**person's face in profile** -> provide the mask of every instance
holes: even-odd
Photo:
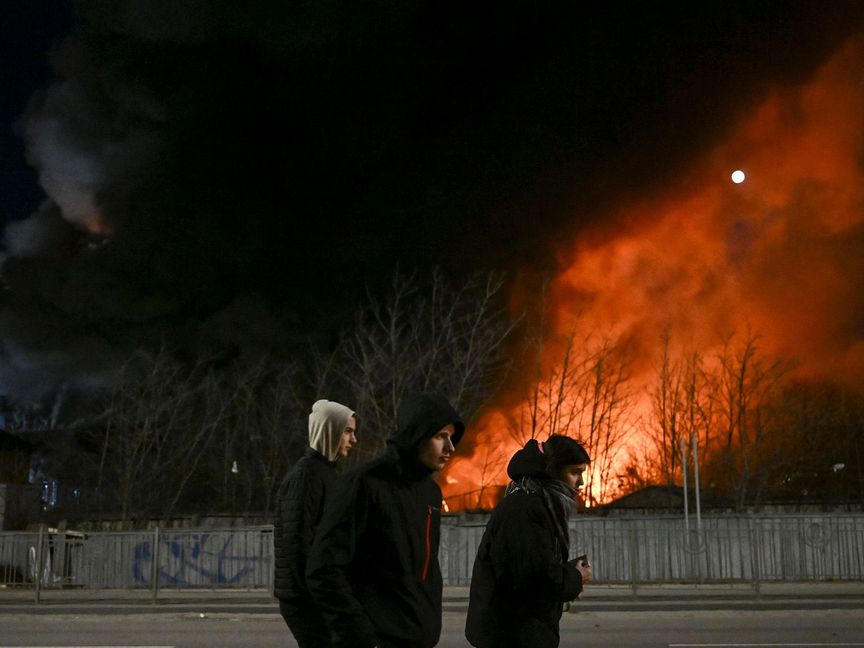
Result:
[[[454,424],[448,424],[435,433],[431,438],[427,439],[420,445],[418,453],[418,459],[423,466],[433,471],[438,471],[442,469],[449,460],[455,448],[452,441],[452,437],[455,431]]]
[[[337,452],[337,456],[344,458],[347,457],[350,452],[357,441],[356,436],[356,419],[352,415],[348,420],[345,427],[342,432],[339,445]]]
[[[589,464],[571,464],[564,467],[557,478],[568,485],[578,492],[584,484],[584,474]]]

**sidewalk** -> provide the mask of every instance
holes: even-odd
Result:
[[[677,584],[643,585],[635,589],[626,585],[588,585],[581,600],[572,604],[570,612],[655,610],[664,611],[738,609],[745,610],[798,609],[864,609],[864,582],[807,582],[803,583],[763,583],[757,588],[751,583],[721,584]],[[131,614],[135,613],[256,614],[278,614],[278,605],[267,590],[196,589],[190,590],[160,590],[155,601],[150,590],[109,590],[49,589],[41,591],[39,605],[35,601],[35,592],[31,589],[0,587],[0,614]],[[459,612],[467,611],[469,592],[468,587],[444,587],[444,611]]]
[[[667,611],[700,610],[780,610],[803,609],[864,609],[864,582],[833,582],[759,583],[709,584],[675,584],[641,585],[635,588],[619,585],[588,585],[581,600],[572,604],[571,611],[637,611],[644,610]]]
[[[587,584],[581,599],[572,603],[569,610],[574,613],[593,611],[640,611],[647,610],[664,611],[709,610],[834,609],[864,609],[864,582],[841,582],[761,583],[758,588],[751,583],[717,584],[644,584],[634,588],[629,585]],[[468,588],[445,588],[444,609],[467,609]]]

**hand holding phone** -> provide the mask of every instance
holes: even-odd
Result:
[[[582,578],[582,582],[585,583],[591,579],[591,567],[586,554],[581,555],[569,562],[579,571]]]

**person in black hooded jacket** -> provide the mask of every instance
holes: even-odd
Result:
[[[329,632],[309,595],[305,577],[308,553],[329,492],[336,480],[336,461],[347,456],[356,442],[356,420],[354,411],[339,403],[323,399],[315,402],[308,417],[309,447],[285,477],[279,489],[277,517],[274,521],[274,594],[279,600],[280,612],[295,638],[300,648],[326,648],[329,644]]]
[[[307,585],[332,633],[333,645],[343,648],[430,648],[438,643],[441,629],[442,579],[437,555],[440,535],[441,490],[431,476],[444,466],[465,430],[459,416],[442,395],[434,394],[406,394],[398,407],[395,432],[389,437],[385,454],[346,473],[338,482],[326,506],[307,568]]]
[[[567,521],[590,458],[583,447],[568,437],[553,434],[546,442],[530,441],[512,457],[507,470],[512,481],[505,496],[492,513],[478,548],[472,575],[466,624],[466,637],[475,648],[556,648],[560,643],[559,624],[565,602],[578,598],[584,583],[590,579],[590,568],[585,557],[569,560],[569,533]]]

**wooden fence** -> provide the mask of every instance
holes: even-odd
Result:
[[[864,580],[864,514],[810,514],[806,515],[720,515],[703,517],[700,531],[692,527],[687,534],[681,517],[663,516],[601,517],[577,516],[571,523],[571,555],[588,554],[597,583],[707,582],[720,583],[737,582],[836,580]],[[0,532],[0,584],[36,588],[38,598],[39,588],[74,587],[93,589],[136,588],[152,590],[155,598],[160,589],[215,588],[271,588],[273,563],[272,526],[223,529],[77,533]],[[488,516],[480,514],[447,516],[442,520],[440,562],[446,585],[469,585],[473,560]]]

